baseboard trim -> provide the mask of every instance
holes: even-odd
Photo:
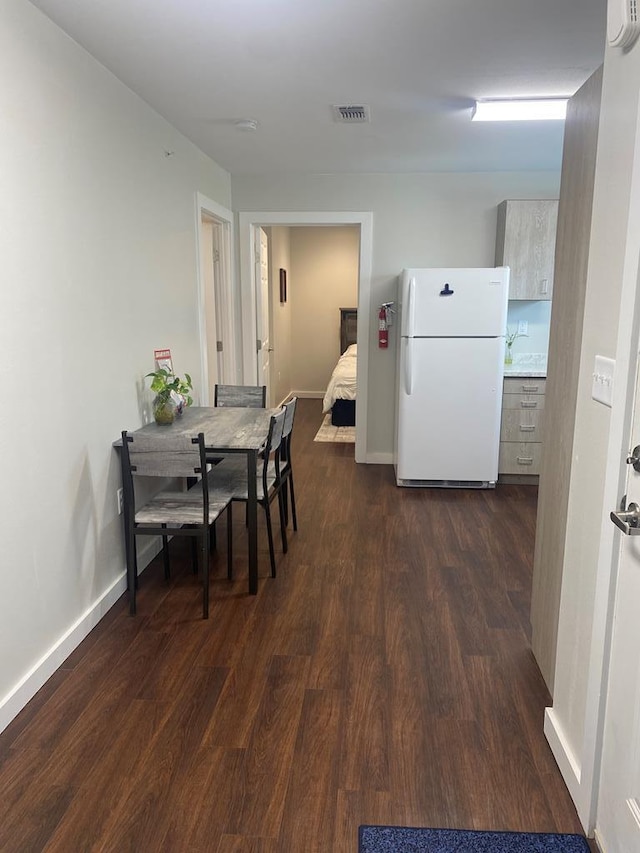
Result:
[[[393,465],[393,453],[389,452],[385,452],[383,453],[367,453],[365,457],[365,462],[368,464]]]
[[[84,613],[22,678],[8,694],[0,700],[0,733],[2,732],[84,639],[122,595],[127,589],[126,571],[122,571],[112,583]],[[138,553],[139,575],[161,550],[161,539],[151,539]]]
[[[581,801],[581,767],[573,751],[570,747],[553,707],[546,707],[545,712],[544,733],[574,804],[578,807]]]

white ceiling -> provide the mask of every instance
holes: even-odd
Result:
[[[559,169],[561,160],[562,122],[488,124],[469,121],[474,98],[573,94],[604,58],[606,0],[294,0],[33,0],[34,4],[213,159],[231,173],[298,172],[327,173],[520,170]],[[335,104],[365,104],[371,108],[370,124],[336,124],[330,107]],[[234,122],[245,117],[258,120],[257,131],[239,131]]]

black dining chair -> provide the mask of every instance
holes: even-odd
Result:
[[[288,513],[290,504],[294,531],[297,531],[297,521],[293,475],[291,446],[293,429],[296,407],[298,398],[294,396],[291,400],[284,403],[285,415],[281,455],[281,464],[280,475],[283,482],[283,496],[285,515],[285,523],[288,524]]]
[[[278,498],[280,523],[283,552],[286,553],[288,548],[284,515],[283,484],[280,471],[280,453],[286,412],[284,408],[271,417],[269,431],[256,473],[257,501],[265,511],[272,577],[276,577],[276,566],[270,505],[274,499]],[[248,491],[247,468],[245,459],[229,455],[211,470],[209,492],[212,498],[216,497],[219,489],[223,499],[230,492],[233,501],[248,503]],[[229,510],[228,525],[231,530],[231,510]],[[229,563],[229,577],[232,578],[232,569]]]
[[[260,386],[230,385],[226,384],[216,384],[214,388],[214,406],[266,408],[266,385]]]
[[[228,546],[228,572],[232,563],[231,510],[232,493],[216,485],[214,494],[211,485],[216,480],[207,475],[207,466],[203,433],[190,437],[171,437],[164,435],[160,444],[154,434],[146,435],[142,432],[129,433],[124,431],[122,436],[125,543],[130,609],[131,616],[136,614],[137,559],[135,539],[139,536],[162,536],[165,576],[169,573],[168,536],[187,536],[198,542],[202,573],[203,591],[203,618],[208,618],[209,600],[209,561],[208,546],[210,529],[222,512],[227,508]],[[185,492],[176,488],[161,491],[140,507],[136,507],[136,482],[140,477],[167,478],[199,478],[197,484]]]

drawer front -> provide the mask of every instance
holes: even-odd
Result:
[[[545,394],[546,378],[511,378],[505,378],[503,388],[505,394]]]
[[[542,411],[537,408],[510,408],[503,410],[500,436],[502,441],[531,442],[542,442]]]
[[[500,442],[499,473],[506,474],[527,474],[531,475],[540,473],[542,449],[542,443],[524,442],[504,442]]]
[[[531,410],[542,410],[544,407],[545,399],[545,395],[535,394],[526,395],[518,394],[510,394],[503,394],[502,406],[503,410],[508,409]]]

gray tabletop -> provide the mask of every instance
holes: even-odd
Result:
[[[184,409],[183,414],[177,417],[172,425],[159,425],[154,422],[139,428],[147,435],[158,435],[158,449],[162,448],[163,437],[171,436],[194,436],[201,432],[205,435],[205,444],[208,450],[219,452],[260,450],[267,437],[271,415],[278,413],[279,409],[237,408],[227,407],[198,407],[192,406]]]

